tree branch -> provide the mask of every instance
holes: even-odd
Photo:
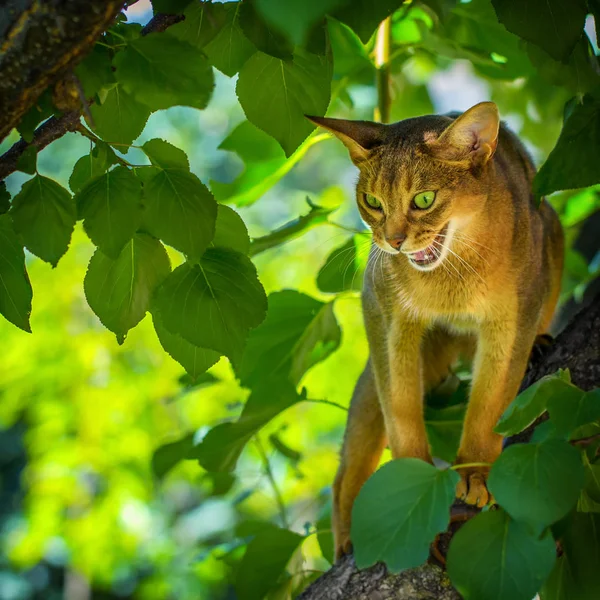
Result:
[[[0,11],[1,32],[0,77],[0,142],[16,126],[21,118],[34,104],[45,89],[71,70],[89,51],[97,39],[113,21],[124,5],[124,0],[99,0],[92,2],[85,0],[9,0]]]
[[[33,146],[39,151],[55,140],[67,133],[77,130],[80,122],[81,111],[67,111],[61,116],[50,118],[36,129],[31,142],[27,142],[22,139],[17,142],[5,153],[0,158],[0,181],[12,173],[17,170],[17,163],[19,158],[28,147]],[[162,32],[172,25],[185,19],[184,15],[168,15],[159,13],[152,18],[141,31],[142,35],[157,32]],[[8,130],[18,123],[20,115]],[[0,60],[0,76],[2,72],[2,60]],[[108,21],[107,27],[113,21]],[[70,65],[73,67],[75,63]],[[0,124],[0,128],[4,125]]]
[[[383,564],[361,571],[357,569],[351,555],[340,560],[326,573],[305,590],[298,600],[460,600],[460,595],[453,588],[443,568],[433,556],[426,565],[394,575],[389,574]],[[533,359],[521,386],[521,392],[543,376],[553,373],[560,368],[570,369],[572,382],[586,391],[600,386],[600,294],[586,307],[579,312],[546,352]],[[449,531],[441,536],[437,545],[441,552],[435,554],[443,559],[452,536],[464,522],[476,514],[477,510],[457,501],[452,510],[452,523]],[[507,440],[507,445],[529,440],[534,425],[528,431]]]

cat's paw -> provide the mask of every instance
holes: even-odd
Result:
[[[336,561],[340,559],[346,555],[351,554],[353,549],[350,539],[349,535],[341,536],[340,537],[339,541],[336,542],[335,553],[335,557]]]
[[[456,497],[471,505],[481,508],[488,504],[494,502],[493,497],[488,490],[486,485],[487,477],[487,472],[479,469],[465,469],[460,471],[461,479],[456,488]]]

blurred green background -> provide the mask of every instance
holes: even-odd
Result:
[[[193,386],[180,366],[162,351],[148,316],[120,346],[87,306],[81,283],[94,248],[78,225],[70,249],[55,269],[29,254],[27,266],[35,293],[30,335],[0,319],[0,334],[4,350],[0,370],[0,596],[2,600],[198,599],[222,600],[236,598],[231,581],[253,521],[269,521],[308,535],[288,570],[292,576],[271,598],[289,598],[290,590],[328,568],[327,523],[329,496],[351,391],[368,355],[357,292],[347,292],[337,298],[334,309],[343,333],[340,348],[303,378],[309,397],[330,403],[301,402],[274,419],[247,447],[233,476],[206,474],[196,461],[181,462],[161,479],[151,469],[154,450],[191,432],[200,440],[211,426],[238,416],[248,393],[238,385],[225,357]],[[465,109],[482,100],[495,100],[504,119],[523,139],[540,165],[560,134],[563,106],[572,94],[533,71],[527,76],[499,78],[493,68],[494,58],[476,56],[476,30],[469,31],[467,18],[451,38],[441,35],[429,13],[413,5],[409,16],[395,22],[394,37],[400,42],[392,63],[392,120],[436,112]],[[356,172],[340,143],[329,138],[314,144],[298,162],[252,206],[238,208],[253,237],[261,236],[307,211],[306,196],[318,204],[341,204],[327,225],[316,227],[301,237],[255,257],[260,277],[267,292],[292,288],[322,299],[331,299],[317,288],[316,277],[333,249],[344,244],[362,225],[352,196]],[[153,114],[137,144],[159,136],[187,152],[194,172],[214,190],[259,167],[218,146],[245,118],[234,92],[235,80],[217,72],[217,87],[207,110],[175,108]],[[600,268],[598,245],[600,194],[596,188],[556,194],[550,199],[561,215],[569,244],[562,302],[571,314]],[[371,119],[376,102],[370,43],[359,51],[334,45],[337,83],[328,115]],[[67,187],[75,161],[90,150],[90,140],[71,132],[40,153],[38,171]],[[128,18],[145,24],[152,15],[149,3],[141,0],[129,9]],[[364,53],[365,69],[345,72],[344,57]],[[13,196],[29,176],[16,172],[6,180]],[[132,147],[126,158],[141,165],[144,155]],[[3,153],[18,137],[15,133],[0,148]],[[595,225],[582,236],[583,222]],[[339,26],[331,22],[332,39]],[[495,63],[502,64],[501,47]],[[595,39],[590,18],[590,39]],[[315,531],[322,531],[320,546]]]

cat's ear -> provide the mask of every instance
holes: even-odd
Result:
[[[467,110],[445,129],[437,139],[426,141],[434,155],[447,160],[470,160],[473,164],[482,165],[489,161],[496,150],[500,123],[498,110],[496,104],[492,102],[482,102]]]
[[[357,121],[304,115],[310,120],[317,125],[326,129],[332,133],[342,141],[348,149],[353,162],[358,166],[369,158],[369,151],[373,148],[382,144],[383,142],[385,126],[374,122],[366,121]]]

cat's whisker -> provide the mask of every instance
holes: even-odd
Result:
[[[476,254],[485,262],[489,265],[489,263],[485,257],[473,247],[470,244],[468,238],[463,238],[462,234],[458,234],[454,233],[453,239],[461,243],[472,251]],[[483,248],[487,249],[491,252],[493,252],[492,250],[482,245],[479,245]],[[448,236],[444,236],[443,235],[444,239]],[[470,242],[473,243],[478,243],[476,242]]]
[[[477,271],[465,260],[461,257],[455,252],[446,245],[444,247],[454,256],[468,269],[475,275],[484,283],[485,283],[485,281]]]
[[[448,263],[454,270],[458,276],[461,281],[465,282],[467,282],[466,281],[463,275],[453,263],[449,260]],[[444,247],[444,246],[440,244],[435,239],[433,243],[434,244],[434,248],[439,248],[439,252],[441,253],[441,251]],[[441,264],[445,264],[443,260]]]

